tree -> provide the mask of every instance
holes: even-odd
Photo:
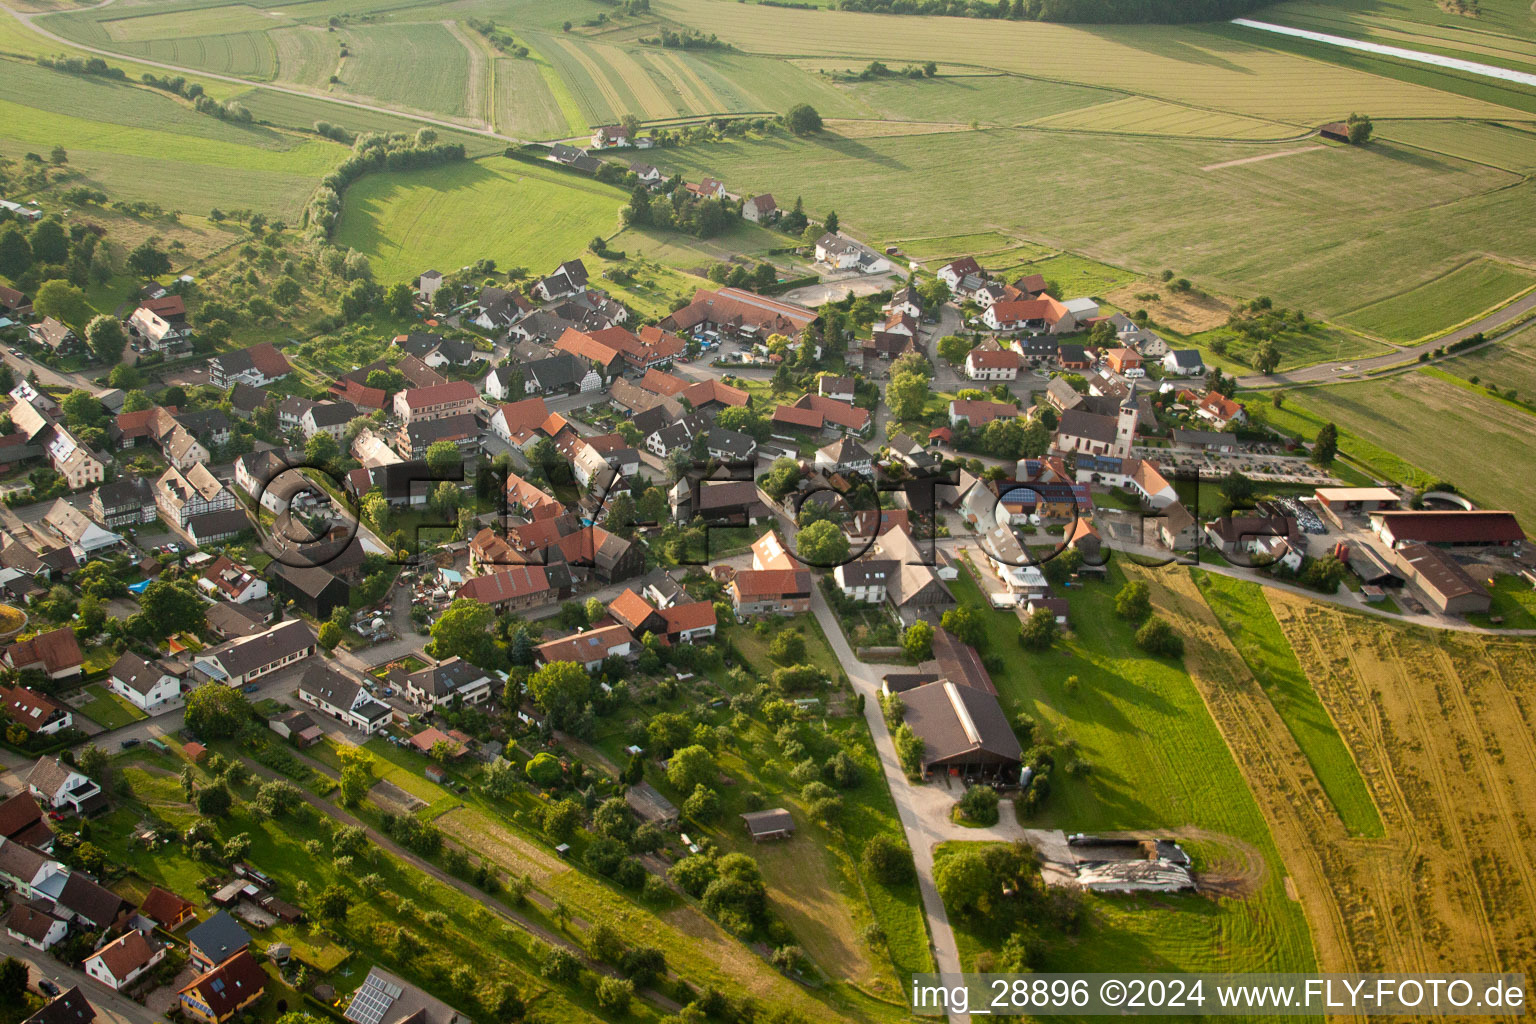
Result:
[[[462,458],[455,442],[445,440],[431,443],[424,454],[428,469],[434,477],[446,477],[457,467],[462,466]]]
[[[25,1000],[29,979],[29,970],[25,963],[13,957],[7,956],[0,963],[0,1004],[11,1006],[19,1005]]]
[[[222,817],[229,813],[233,801],[229,790],[220,782],[199,790],[194,799],[194,805],[198,813],[207,817]]]
[[[186,583],[158,580],[149,585],[139,597],[141,611],[155,638],[161,638],[183,631],[199,631],[204,627],[206,605]]]
[[[82,289],[65,280],[50,280],[39,286],[34,301],[34,311],[38,316],[54,318],[73,328],[81,327],[89,318],[91,311]]]
[[[769,646],[768,657],[781,664],[791,664],[800,662],[804,658],[806,648],[804,636],[798,629],[788,629],[777,634]]]
[[[85,339],[91,350],[99,361],[109,364],[117,363],[120,359],[127,340],[120,322],[114,316],[98,315],[91,320],[86,328]]]
[[[911,880],[915,873],[912,855],[906,845],[889,834],[879,832],[867,842],[861,856],[864,869],[879,882],[888,886],[901,885]]]
[[[341,642],[344,638],[344,633],[341,627],[333,622],[324,622],[318,632],[318,642],[326,651],[333,651]]]
[[[1136,643],[1144,650],[1154,655],[1171,658],[1181,657],[1183,653],[1184,641],[1167,621],[1159,617],[1154,617],[1145,623],[1137,632],[1135,636]]]
[[[325,887],[316,897],[315,906],[316,913],[324,920],[334,923],[345,918],[351,906],[351,899],[346,889],[334,883]]]
[[[796,539],[797,553],[801,559],[814,566],[821,568],[832,568],[847,562],[850,550],[850,542],[839,526],[831,520],[821,520],[798,532]]]
[[[430,502],[433,509],[445,517],[450,517],[459,508],[464,496],[456,482],[449,480],[443,480],[438,483],[431,496]]]
[[[806,135],[818,132],[823,128],[822,119],[818,112],[808,104],[802,103],[792,106],[785,116],[785,123],[791,132],[797,135]]]
[[[907,627],[902,636],[902,647],[913,661],[923,661],[932,657],[934,631],[932,626],[920,618]]]
[[[886,393],[887,405],[893,417],[898,420],[915,420],[921,416],[930,394],[929,379],[921,374],[910,372],[894,373],[887,385]]]
[[[1267,375],[1273,373],[1280,363],[1280,353],[1278,348],[1272,340],[1266,340],[1258,349],[1254,357],[1253,367],[1261,374]]]
[[[995,825],[999,818],[999,800],[997,791],[989,785],[978,784],[969,787],[957,802],[956,806],[961,816],[968,821],[985,826]]]
[[[1058,626],[1054,612],[1046,608],[1040,608],[1035,611],[1020,625],[1020,642],[1027,649],[1039,651],[1047,649],[1054,643],[1058,633]]]
[[[31,246],[25,234],[17,224],[12,223],[0,228],[0,275],[15,281],[27,272],[33,264],[33,256]]]
[[[680,812],[690,820],[703,824],[713,820],[719,811],[719,799],[714,790],[704,785],[700,784],[695,786],[692,793],[684,803]]]
[[[340,779],[342,802],[348,806],[359,805],[373,784],[372,759],[371,755],[356,746],[346,745],[337,749],[343,764]]]
[[[696,744],[674,751],[668,762],[667,771],[668,781],[680,792],[691,793],[699,786],[715,782],[718,773],[713,756],[705,747]]]
[[[434,656],[440,659],[457,656],[477,664],[495,647],[491,632],[497,614],[489,605],[471,598],[456,598],[433,624],[430,631]]]
[[[1369,116],[1357,113],[1351,113],[1346,120],[1348,140],[1351,145],[1362,145],[1369,141],[1373,131],[1373,125]]]
[[[635,987],[634,982],[626,978],[603,977],[598,983],[595,993],[595,997],[599,1007],[614,1015],[624,1015],[628,1013],[634,995]]]
[[[250,705],[239,689],[212,682],[208,682],[194,689],[185,697],[185,722],[188,729],[203,742],[234,737],[251,719]]]
[[[836,234],[839,229],[840,223],[836,212],[829,210],[824,223],[824,227],[827,232]]]
[[[983,911],[994,888],[993,876],[979,852],[968,848],[941,859],[934,867],[934,881],[946,908],[962,917],[976,916]]]
[[[545,665],[529,677],[528,693],[538,706],[559,723],[575,714],[591,696],[591,680],[584,668],[575,662],[557,661]]]
[[[544,809],[541,821],[541,826],[546,835],[555,840],[561,842],[569,840],[574,834],[581,821],[583,813],[582,805],[571,799],[567,798],[549,804]]]
[[[1151,614],[1150,589],[1146,583],[1132,580],[1125,583],[1115,597],[1114,606],[1117,615],[1131,621],[1139,622]]]
[[[76,389],[66,394],[59,403],[67,424],[73,427],[82,427],[94,425],[101,422],[105,417],[105,409],[97,399],[88,392]]]
[[[761,485],[764,491],[778,501],[796,487],[800,477],[799,467],[795,460],[787,457],[780,457],[773,462],[768,473],[763,477]]]
[[[146,240],[132,250],[127,258],[126,264],[129,271],[140,277],[153,278],[171,272],[171,262],[169,257],[150,240]]]
[[[1319,429],[1315,439],[1311,457],[1313,462],[1321,466],[1329,466],[1337,455],[1338,441],[1338,431],[1335,423],[1329,422]]]
[[[973,346],[969,339],[958,335],[946,335],[938,340],[937,349],[939,356],[955,366],[963,363]]]
[[[36,264],[62,264],[68,260],[69,243],[68,236],[62,224],[53,216],[38,222],[32,229],[29,238],[33,258]]]

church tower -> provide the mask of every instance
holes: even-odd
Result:
[[[1121,403],[1117,414],[1115,447],[1112,455],[1123,459],[1131,457],[1139,418],[1139,410],[1137,402],[1137,382],[1132,380],[1129,392]]]

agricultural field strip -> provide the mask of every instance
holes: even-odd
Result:
[[[470,116],[489,127],[494,115],[492,108],[494,90],[493,71],[493,55],[488,44],[477,34],[470,34],[457,21],[446,19],[439,23],[464,49],[468,58],[467,85],[465,108]]]
[[[1380,135],[1419,149],[1521,173],[1536,171],[1536,133],[1514,125],[1495,122],[1431,121],[1406,120],[1383,123],[1377,131]]]
[[[1319,8],[1304,13],[1296,7],[1281,10],[1266,12],[1265,18],[1280,24],[1372,40],[1388,40],[1427,49],[1476,54],[1528,65],[1536,65],[1536,42],[1500,34],[1473,30],[1452,30],[1439,26],[1400,20],[1387,15],[1372,15],[1361,21],[1342,13],[1335,13]]]
[[[1434,280],[1337,315],[1337,321],[1378,339],[1405,344],[1435,337],[1462,324],[1476,321],[1516,300],[1536,286],[1536,270],[1480,255]],[[1447,311],[1442,298],[1448,293],[1471,298],[1474,306]],[[1446,318],[1459,315],[1454,321]]]
[[[531,36],[535,43],[570,89],[589,125],[614,122],[626,106],[622,93],[612,85],[602,71],[588,57],[567,40],[551,36]]]

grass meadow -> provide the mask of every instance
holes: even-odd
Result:
[[[1496,344],[1456,356],[1435,365],[1466,380],[1476,377],[1481,385],[1496,385],[1502,390],[1512,389],[1527,399],[1536,398],[1536,325],[1529,325],[1500,339]]]
[[[1428,150],[1525,173],[1536,170],[1536,131],[1528,124],[1522,125],[1461,121],[1404,120],[1385,123],[1380,130],[1384,137]]]
[[[1261,584],[1191,570],[1207,602],[1240,655],[1273,704],[1307,758],[1342,821],[1353,834],[1378,838],[1384,834],[1382,823],[1365,782],[1264,599]]]
[[[1329,361],[1387,355],[1394,351],[1393,347],[1314,320],[1310,331],[1285,331],[1274,339],[1281,355],[1278,369],[1282,372]],[[1189,340],[1200,348],[1205,364],[1243,375],[1252,372],[1252,361],[1259,345],[1243,335],[1224,326],[1190,336]],[[1211,343],[1222,338],[1228,343],[1226,353],[1220,356],[1211,349]]]
[[[1536,285],[1536,271],[1487,259],[1475,259],[1438,278],[1402,293],[1349,312],[1337,318],[1342,323],[1390,341],[1405,343],[1437,336],[1466,321],[1502,306]],[[1455,301],[1447,302],[1447,296],[1455,296]]]
[[[958,599],[981,612],[988,626],[987,648],[1005,658],[1007,669],[991,675],[1010,718],[1022,711],[1034,717],[1047,735],[1076,744],[1076,755],[1091,765],[1080,778],[1057,772],[1046,808],[1025,826],[1084,831],[1186,828],[1223,836],[1258,853],[1270,866],[1260,890],[1246,899],[1107,900],[1095,915],[1099,931],[1061,946],[1057,970],[1125,969],[1129,963],[1157,970],[1305,970],[1313,963],[1307,927],[1299,908],[1285,897],[1280,857],[1272,844],[1266,822],[1191,679],[1179,664],[1143,655],[1132,640],[1133,627],[1113,614],[1113,595],[1126,578],[1112,562],[1107,582],[1070,588],[1072,632],[1047,653],[1019,653],[1017,615],[989,608],[977,584],[965,571],[952,587]],[[1064,682],[1073,675],[1080,680],[1077,694],[1067,694]]]

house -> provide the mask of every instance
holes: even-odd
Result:
[[[78,562],[82,564],[105,551],[115,550],[123,545],[123,537],[98,525],[64,499],[59,497],[49,508],[44,517],[43,521],[51,531],[67,544]]]
[[[122,654],[109,671],[108,682],[110,689],[146,712],[150,711],[178,698],[181,693],[181,677],[158,662],[151,664],[130,651]]]
[[[886,601],[891,580],[901,571],[901,565],[893,559],[865,557],[836,566],[833,570],[833,581],[845,597],[870,604],[881,604]]]
[[[40,851],[51,849],[54,837],[41,808],[35,798],[29,792],[22,790],[0,802],[0,840],[27,846]]]
[[[793,816],[782,807],[745,813],[740,815],[750,836],[754,842],[778,839],[787,839],[793,836],[795,829]]]
[[[1017,780],[1023,756],[1023,751],[995,694],[941,678],[906,691],[901,694],[905,707],[905,722],[922,742],[921,768],[923,776],[938,773],[972,779]]]
[[[670,643],[691,643],[712,637],[717,633],[717,618],[714,603],[706,600],[669,605],[659,610],[664,622],[664,631],[661,635]]]
[[[908,527],[896,526],[878,535],[864,553],[864,558],[893,561],[898,568],[885,582],[885,598],[905,621],[923,616],[931,617],[956,604],[956,600],[944,581],[931,553],[923,553]]]
[[[100,484],[93,493],[91,503],[92,513],[99,523],[110,529],[136,526],[155,522],[158,513],[152,485],[143,477],[136,475],[123,475],[113,482]]]
[[[196,905],[175,893],[157,885],[151,887],[138,909],[138,914],[142,917],[146,918],[167,931],[174,931],[187,921],[196,919]]]
[[[485,285],[481,290],[478,301],[478,311],[471,322],[487,331],[495,331],[509,327],[532,312],[535,307],[520,291]]]
[[[267,981],[267,974],[248,951],[243,950],[196,978],[179,992],[180,1009],[190,1018],[209,1024],[222,1024],[240,1011],[258,1000],[264,994]]]
[[[1197,349],[1179,349],[1170,351],[1163,357],[1162,362],[1165,372],[1171,375],[1191,377],[1203,375],[1205,371],[1202,357]]]
[[[1057,355],[1057,360],[1064,369],[1071,370],[1085,370],[1091,367],[1093,361],[1088,352],[1083,346],[1066,344],[1058,344]]]
[[[756,440],[748,434],[717,427],[705,432],[705,452],[708,457],[725,461],[745,461],[752,458],[758,446]]]
[[[588,281],[588,273],[582,261],[578,259],[562,263],[548,276],[539,280],[533,287],[534,294],[546,301],[552,301],[585,289]]]
[[[0,686],[0,699],[5,713],[13,723],[21,725],[30,735],[52,735],[71,727],[73,723],[72,713],[66,706],[48,696],[19,685],[10,687]]]
[[[297,691],[299,700],[326,715],[366,734],[372,735],[388,724],[393,713],[389,706],[371,696],[361,683],[322,661],[316,661],[309,666],[302,675]]]
[[[166,948],[135,929],[130,929],[121,936],[102,947],[84,961],[85,972],[93,979],[116,991],[122,991],[165,958]]]
[[[186,531],[193,544],[200,548],[206,548],[219,542],[231,539],[252,529],[252,522],[241,509],[198,514],[187,521]]]
[[[319,402],[311,405],[300,419],[299,428],[306,440],[323,433],[340,442],[343,437],[346,425],[360,414],[356,407],[346,402]]]
[[[50,350],[56,356],[65,357],[77,354],[84,350],[83,344],[71,329],[59,321],[50,316],[44,318],[41,322],[27,326],[29,338],[33,344]]]
[[[1145,376],[1141,355],[1133,349],[1121,347],[1110,350],[1105,356],[1105,360],[1110,369],[1128,379]]]
[[[188,931],[185,937],[191,962],[197,969],[206,970],[248,950],[251,942],[250,936],[232,915],[220,909],[209,918]]]
[[[238,382],[247,384],[253,387],[263,387],[285,378],[292,373],[292,368],[285,356],[269,341],[246,348],[216,355],[209,360],[209,381],[216,388],[227,388]]]
[[[265,612],[254,607],[235,605],[221,602],[208,607],[205,611],[206,622],[210,632],[222,639],[230,639],[252,635],[264,631],[267,625],[267,616]]]
[[[259,633],[233,639],[206,649],[194,657],[193,670],[198,679],[230,686],[241,686],[313,655],[317,649],[314,635],[302,620],[293,619],[280,622]]]
[[[698,184],[690,183],[686,184],[686,188],[689,193],[704,199],[723,199],[727,197],[727,191],[722,181],[705,176]]]
[[[596,672],[607,657],[624,657],[634,652],[636,645],[634,638],[624,626],[616,624],[596,628],[537,645],[535,649],[537,659],[542,665],[565,660],[583,665],[588,672]]]
[[[1069,333],[1078,329],[1079,322],[1067,305],[1048,295],[1037,298],[994,302],[982,315],[982,322],[991,330],[1002,332],[1023,331],[1054,334]]]
[[[755,480],[720,480],[682,479],[670,490],[669,497],[673,518],[676,522],[688,522],[696,517],[715,525],[750,525],[769,515],[769,509],[760,497]]]
[[[745,219],[753,223],[764,224],[770,223],[778,217],[779,211],[774,198],[771,194],[763,194],[747,198],[743,203],[741,215]]]
[[[1524,535],[1514,515],[1506,511],[1453,509],[1404,511],[1382,510],[1366,513],[1371,528],[1390,548],[1398,548],[1411,543],[1420,543],[1438,546],[1518,546],[1523,543]]]
[[[591,147],[597,149],[623,147],[631,146],[632,142],[629,129],[623,125],[609,125],[596,128],[592,134]]]
[[[96,1010],[86,999],[78,985],[74,986],[60,994],[42,1008],[24,1020],[22,1024],[92,1024],[96,1017]]]
[[[967,376],[972,380],[985,381],[1011,381],[1016,379],[1024,359],[1012,349],[986,350],[977,347],[968,353],[964,365]]]
[[[432,444],[442,441],[452,442],[458,448],[461,455],[476,451],[480,444],[480,426],[475,415],[469,411],[449,417],[425,420],[418,419],[401,427],[394,437],[395,448],[402,458],[416,460],[423,459]]]
[[[60,893],[69,871],[65,865],[18,841],[8,840],[0,843],[0,880],[12,887],[19,898],[26,900],[44,899],[48,901],[45,905],[51,912],[55,894]]]
[[[44,908],[48,901],[41,899],[31,903],[14,903],[5,916],[5,931],[11,938],[41,952],[48,950],[64,938],[68,929],[67,923]]]
[[[1225,431],[1229,426],[1245,424],[1249,419],[1242,405],[1212,390],[1199,395],[1187,392],[1180,392],[1179,399],[1190,403],[1193,412],[1196,417],[1211,422],[1217,431]]]
[[[68,808],[80,814],[85,814],[105,804],[100,786],[91,779],[65,764],[56,756],[43,756],[35,763],[27,779],[28,790],[44,805],[56,810]]]
[[[65,428],[59,425],[50,425],[49,434],[44,442],[44,454],[52,468],[62,476],[71,490],[76,490],[105,481],[105,464],[93,454]],[[12,409],[13,419],[17,410],[18,406]]]
[[[394,413],[404,426],[416,422],[427,422],[462,415],[473,411],[476,400],[475,388],[470,382],[460,380],[422,388],[411,388],[397,393],[394,400]]]
[[[817,450],[814,461],[815,469],[828,475],[835,473],[855,473],[870,474],[873,466],[873,456],[857,442],[845,436]]]
[[[797,409],[811,412],[821,417],[821,429],[864,435],[868,433],[873,421],[869,410],[819,395],[807,394],[801,396],[793,405]]]
[[[543,396],[533,396],[502,405],[490,416],[489,429],[493,435],[515,448],[524,451],[544,435],[540,428],[550,420],[550,413]]]
[[[6,648],[0,658],[7,667],[20,671],[35,669],[42,671],[49,679],[56,680],[81,674],[84,657],[72,628],[61,627],[12,644]]]
[[[552,356],[525,364],[522,369],[524,377],[524,389],[527,394],[552,394],[566,392],[589,393],[601,390],[604,376],[594,367],[567,352],[559,352]]]
[[[216,600],[226,600],[236,603],[245,603],[266,598],[268,590],[267,581],[250,567],[239,565],[221,553],[204,569],[198,580],[198,588]]]
[[[936,274],[937,278],[947,286],[951,293],[959,294],[961,283],[968,277],[976,277],[984,279],[985,273],[975,258],[971,257],[963,257],[940,267]]]
[[[295,709],[269,719],[268,726],[273,732],[302,749],[313,745],[323,739],[324,732],[306,711]]]
[[[1412,542],[1398,546],[1395,555],[1397,564],[1407,581],[1416,585],[1433,606],[1448,615],[1487,613],[1491,607],[1491,594],[1458,562],[1445,550],[1424,543]]]
[[[640,183],[648,186],[655,186],[664,180],[662,174],[655,166],[641,162],[630,162],[629,168],[630,172],[635,174]]]
[[[351,1024],[460,1024],[471,1024],[470,1018],[401,978],[374,965],[354,994],[342,1016]]]
[[[767,614],[792,615],[809,612],[811,600],[812,578],[808,571],[789,569],[754,570],[739,570],[726,588],[738,616],[750,616]]]
[[[856,380],[850,376],[838,376],[824,373],[817,381],[818,388],[817,393],[822,397],[851,404],[855,401],[856,387]]]
[[[184,528],[193,517],[216,512],[233,511],[239,507],[238,499],[202,464],[195,464],[185,471],[174,467],[167,469],[155,483],[157,509],[169,522]]]
[[[673,452],[691,447],[693,438],[707,431],[708,424],[703,416],[695,413],[686,416],[660,429],[645,437],[643,443],[646,449],[661,458],[669,458]]]
[[[536,565],[519,565],[488,575],[471,577],[460,587],[455,596],[469,598],[490,605],[499,612],[515,612],[555,603],[559,596],[558,591],[550,585],[546,568]]]
[[[962,422],[968,424],[973,431],[978,430],[994,420],[1017,418],[1021,412],[1015,404],[987,400],[965,399],[951,400],[949,407],[949,420],[951,427],[959,426]]]
[[[1153,521],[1156,538],[1165,547],[1173,551],[1190,551],[1198,545],[1200,533],[1198,523],[1192,513],[1180,502],[1175,502],[1162,508]]]
[[[698,289],[690,303],[670,314],[659,325],[663,330],[684,332],[715,331],[732,337],[763,341],[772,334],[781,334],[794,339],[818,319],[818,314],[812,310],[790,303],[764,297],[740,288],[727,287],[716,290]]]
[[[862,273],[883,273],[890,270],[892,265],[889,259],[863,244],[840,233],[828,233],[821,236],[815,244],[815,258],[817,262],[824,263],[838,269],[855,269]]]
[[[0,284],[0,309],[10,316],[18,318],[31,315],[33,311],[32,300],[23,292]]]
[[[492,677],[482,669],[458,657],[452,657],[405,676],[402,681],[404,693],[417,704],[432,708],[437,708],[457,703],[475,705],[485,702],[492,696]]]
[[[1305,545],[1294,518],[1287,516],[1240,516],[1230,515],[1208,522],[1205,527],[1205,537],[1225,558],[1249,565],[1248,556],[1268,553],[1263,542],[1270,538],[1286,539],[1291,548],[1305,551]]]

